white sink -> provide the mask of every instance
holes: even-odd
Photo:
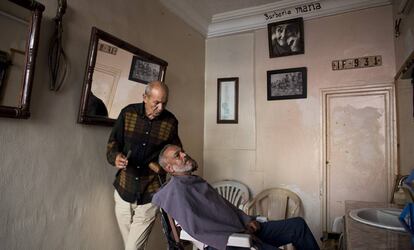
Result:
[[[398,231],[405,232],[405,230],[403,226],[399,220],[399,216],[403,210],[395,208],[362,208],[360,209],[355,209],[350,211],[349,214],[351,218],[359,222],[376,227],[381,228]]]

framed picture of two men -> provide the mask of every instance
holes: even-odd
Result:
[[[303,18],[297,18],[293,19],[277,22],[268,24],[269,54],[270,58],[286,56],[300,54],[304,54],[304,41],[303,22]]]

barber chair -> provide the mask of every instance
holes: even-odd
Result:
[[[168,242],[168,250],[184,250],[185,245],[184,241],[192,243],[193,250],[203,250],[207,245],[199,241],[180,228],[176,223],[171,216],[161,209],[161,219],[163,227],[163,230]],[[229,237],[228,241],[227,246],[239,247],[252,250],[258,249],[252,245],[252,237],[248,234],[238,233],[234,233]]]
[[[169,250],[179,250],[183,249],[183,244],[182,240],[192,243],[194,250],[200,249],[201,250],[208,246],[199,241],[180,228],[170,216],[163,211],[162,214],[163,227],[168,241],[169,246]],[[244,205],[249,201],[250,195],[247,187],[243,184],[239,182],[235,181],[228,180],[224,180],[212,184],[212,186],[217,192],[231,203],[240,209],[243,209]],[[256,249],[252,244],[252,237],[248,234],[238,233],[234,233],[229,237],[227,245],[229,246],[238,247],[249,249]],[[167,225],[164,225],[165,223],[166,221]]]

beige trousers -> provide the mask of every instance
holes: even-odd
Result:
[[[115,213],[124,243],[125,246],[125,250],[138,250],[145,249],[146,245],[156,217],[156,214],[158,210],[156,206],[151,203],[149,203],[142,205],[138,205],[135,203],[130,203],[123,200],[115,189],[114,195],[115,205]]]

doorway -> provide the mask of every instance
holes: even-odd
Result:
[[[389,202],[391,198],[395,176],[397,172],[397,147],[396,132],[394,86],[388,83],[387,85],[370,85],[329,89],[322,89],[322,107],[323,111],[322,120],[323,144],[321,193],[322,199],[322,219],[323,231],[328,232],[332,230],[332,225],[335,218],[344,215],[346,200],[370,201],[375,202]]]

